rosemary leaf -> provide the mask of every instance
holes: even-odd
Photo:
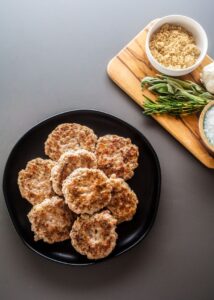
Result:
[[[171,77],[164,75],[158,75],[155,77],[145,77],[141,82],[142,89],[148,87],[148,90],[157,95],[157,101],[153,101],[153,100],[145,96],[144,107],[144,114],[148,115],[157,114],[162,114],[167,113],[173,115],[186,115],[190,114],[195,113],[202,110],[204,106],[212,100],[214,100],[214,96],[206,91],[203,87],[191,81],[183,80]]]

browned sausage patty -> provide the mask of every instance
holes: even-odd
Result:
[[[72,244],[76,251],[83,255],[86,255],[88,259],[100,259],[105,257],[109,255],[115,247],[117,238],[117,234],[115,230],[117,221],[110,213],[108,210],[95,214],[91,216],[87,215],[81,215],[74,223],[70,235]]]
[[[138,201],[136,194],[131,189],[127,183],[121,178],[116,178],[113,174],[110,180],[112,187],[112,193],[111,200],[107,206],[108,209],[112,212],[113,216],[117,219],[119,224],[120,223],[126,221],[130,221],[133,217],[136,212]]]
[[[130,179],[134,174],[134,170],[138,165],[138,159],[139,153],[137,145],[132,144],[130,139],[122,137],[115,135],[106,135],[99,138],[97,144],[96,151],[98,167],[99,168],[104,171],[107,176],[111,176],[113,174],[126,180]]]
[[[110,182],[108,178],[102,171],[97,169],[79,168],[72,172],[66,179],[63,183],[62,191],[65,198],[65,201],[68,205],[70,209],[74,212],[78,214],[84,214],[82,213],[92,214],[98,211],[104,207],[108,204],[111,198],[111,192],[112,188]]]
[[[51,172],[51,178],[53,189],[57,195],[62,195],[62,184],[63,182],[67,177],[69,175],[76,169],[82,167],[92,168],[96,168],[97,166],[97,162],[95,154],[86,150],[82,149],[81,149],[74,151],[72,150],[68,151],[61,155],[60,159],[52,169]]]
[[[22,197],[26,199],[33,205],[38,204],[46,198],[53,196],[54,194],[50,180],[51,174],[51,170],[56,163],[51,160],[47,159],[35,158],[27,163],[26,168],[20,171],[18,177],[18,184]]]
[[[45,199],[44,201],[34,206],[28,214],[28,217],[31,224],[31,229],[34,233],[34,241],[42,240],[45,242],[52,244],[52,243],[59,242],[69,239],[69,235],[72,225],[74,221],[74,214],[70,211],[62,198],[56,196],[49,199]]]
[[[45,143],[45,152],[50,158],[54,160],[58,160],[62,154],[68,150],[72,150],[85,149],[89,151],[95,151],[95,145],[98,137],[94,134],[93,130],[85,126],[75,123],[63,123],[65,124],[58,125],[49,135]]]

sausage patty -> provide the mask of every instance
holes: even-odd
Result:
[[[109,255],[115,247],[117,238],[116,227],[117,220],[112,216],[108,210],[106,210],[99,213],[97,213],[91,216],[87,215],[81,215],[74,223],[70,234],[72,246],[74,247],[76,251],[83,255],[86,255],[88,259],[95,259],[95,260],[103,258]]]
[[[138,165],[138,158],[139,154],[138,147],[132,143],[130,139],[122,137],[115,135],[106,135],[99,138],[97,144],[96,151],[98,167],[99,168],[104,171],[107,176],[111,176],[113,174],[126,180],[130,179],[134,174],[134,170]]]
[[[45,143],[45,152],[50,158],[54,160],[58,160],[62,154],[68,150],[72,150],[85,149],[89,151],[95,151],[95,146],[97,139],[97,137],[93,131],[93,130],[85,126],[75,123],[64,123],[57,126],[49,135]]]
[[[108,204],[111,198],[111,192],[112,188],[110,182],[108,178],[102,171],[97,169],[80,168],[72,172],[63,183],[62,191],[65,198],[65,201],[68,205],[70,209],[74,212],[78,214],[86,213],[88,214],[92,214],[98,211],[104,207]]]

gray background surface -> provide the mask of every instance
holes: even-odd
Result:
[[[82,108],[101,110],[115,115],[125,120],[143,132],[151,142],[158,154],[162,170],[162,194],[156,222],[148,237],[137,247],[128,253],[105,263],[83,268],[69,267],[50,262],[33,253],[24,246],[15,231],[7,211],[2,192],[0,196],[0,299],[124,299],[136,299],[156,300],[179,299],[209,300],[213,299],[214,256],[214,240],[213,236],[214,220],[213,172],[202,165],[152,119],[143,117],[140,108],[136,105],[109,80],[106,74],[106,65],[115,54],[152,19],[169,14],[183,14],[193,17],[200,22],[207,32],[209,39],[209,55],[214,56],[213,16],[214,2],[210,0],[199,1],[193,0],[166,1],[122,0],[95,1],[71,0],[6,0],[0,2],[0,169],[1,182],[4,167],[8,154],[17,140],[32,126],[50,116],[64,111]]]

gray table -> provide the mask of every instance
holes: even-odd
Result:
[[[56,113],[82,108],[101,110],[115,115],[125,120],[143,132],[151,142],[159,156],[163,176],[160,206],[155,224],[148,237],[137,247],[128,253],[105,263],[85,268],[69,267],[50,262],[33,253],[25,247],[15,231],[7,211],[1,190],[0,233],[1,240],[0,291],[0,299],[53,299],[103,299],[136,299],[156,300],[179,299],[209,300],[213,299],[214,287],[213,283],[214,271],[214,241],[213,237],[214,219],[213,172],[202,165],[152,119],[143,117],[140,109],[107,78],[106,67],[109,60],[137,33],[153,18],[174,13],[192,16],[204,26],[209,38],[209,55],[214,56],[213,18],[214,2],[210,0],[200,1],[152,1],[136,0],[128,1],[36,0],[6,0],[1,2],[0,17],[0,151],[1,182],[6,158],[17,139],[36,123]]]

